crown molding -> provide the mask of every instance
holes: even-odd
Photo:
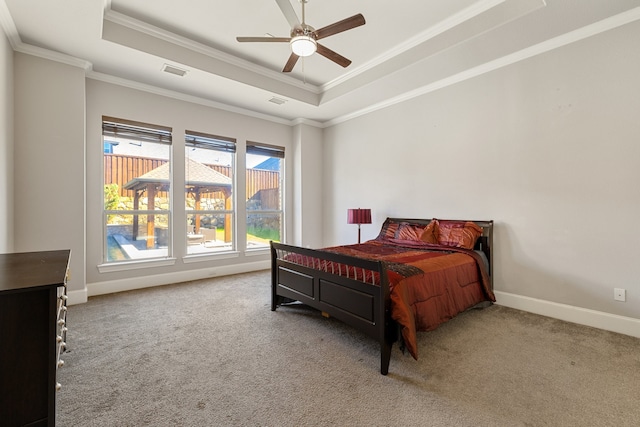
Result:
[[[10,44],[14,50],[22,43],[18,32],[12,17],[6,4],[5,0],[0,0],[0,25],[3,29],[8,39]]]
[[[0,0],[0,23],[14,51],[30,55],[84,69],[86,73],[92,69],[92,64],[87,61],[54,51],[29,44],[23,43],[5,1]]]
[[[31,45],[20,42],[18,46],[13,48],[15,51],[50,60],[56,62],[63,63],[74,67],[81,68],[88,72],[92,70],[93,66],[91,62],[58,52],[36,46]]]
[[[327,121],[323,123],[323,127],[329,127],[394,105],[434,91],[507,66],[521,61],[562,47],[639,20],[640,20],[640,6],[630,10],[545,41],[497,59],[466,70],[456,74],[405,93],[359,110]]]
[[[292,119],[291,124],[292,126],[301,125],[307,125],[319,128],[323,128],[326,126],[322,123],[314,120],[303,118],[297,118],[293,120]]]
[[[392,49],[335,79],[320,86],[322,92],[327,91],[359,75],[384,63],[392,58],[412,49],[421,44],[475,17],[509,0],[481,0],[455,14],[400,44]]]
[[[98,72],[92,71],[85,76],[88,78],[137,90],[178,100],[201,105],[229,112],[290,126],[295,125],[294,121],[234,106],[204,98],[186,94],[180,92],[162,88],[155,86]]]

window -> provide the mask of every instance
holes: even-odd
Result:
[[[234,218],[233,185],[236,144],[234,139],[204,134],[192,131],[186,131],[185,138],[185,183],[187,227],[187,254],[207,253],[233,250],[235,246],[233,242]]]
[[[104,198],[103,221],[105,225],[103,259],[108,262],[166,257],[170,255],[169,250],[170,235],[169,230],[171,202],[170,197],[170,180],[171,128],[107,117],[103,117],[103,130]]]
[[[247,249],[256,249],[268,247],[270,241],[280,242],[283,237],[283,192],[284,148],[253,142],[247,142],[246,151],[247,155],[246,160],[247,167],[246,174],[246,201],[247,217],[246,221],[247,233]]]

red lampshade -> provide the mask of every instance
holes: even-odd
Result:
[[[348,224],[371,224],[371,209],[348,209]]]

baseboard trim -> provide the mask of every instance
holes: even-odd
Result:
[[[570,322],[584,325],[619,333],[640,338],[640,319],[622,316],[553,302],[509,293],[499,291],[495,291],[496,300],[496,304]]]
[[[67,290],[67,295],[68,299],[66,304],[71,305],[86,303],[88,298],[87,290],[86,285],[82,290],[68,291]]]
[[[171,284],[228,275],[237,274],[269,269],[271,266],[271,260],[253,262],[224,266],[211,267],[203,269],[183,271],[170,273],[122,279],[110,281],[91,283],[87,285],[88,292],[87,293],[88,297],[132,290]]]

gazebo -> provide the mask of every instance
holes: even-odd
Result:
[[[186,158],[186,173],[185,192],[195,194],[195,211],[199,210],[202,194],[217,192],[223,192],[225,200],[225,209],[230,210],[232,206],[232,182],[231,178],[197,161]],[[138,210],[141,197],[146,193],[148,201],[148,211],[155,210],[155,197],[157,192],[169,191],[170,181],[170,163],[166,163],[142,175],[131,180],[124,185],[124,189],[134,191],[134,210]],[[147,249],[155,246],[155,219],[153,214],[147,214]],[[228,215],[225,215],[225,242],[231,241],[231,221]],[[134,215],[133,226],[133,237],[137,238],[139,232],[138,217]],[[196,214],[195,231],[200,230],[200,215]]]

